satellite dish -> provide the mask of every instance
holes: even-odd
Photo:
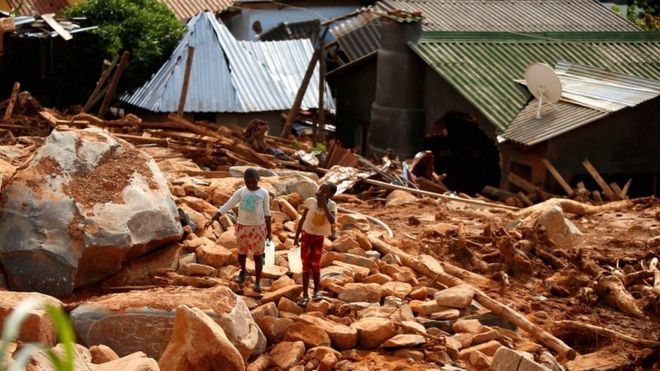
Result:
[[[551,67],[543,63],[535,63],[527,66],[524,76],[528,89],[533,96],[539,100],[536,118],[541,119],[541,108],[544,102],[552,104],[556,103],[561,98],[562,92],[562,86],[559,78]]]

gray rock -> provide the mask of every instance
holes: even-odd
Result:
[[[72,132],[53,131],[28,165],[17,172],[3,191],[4,206],[0,218],[0,250],[10,289],[22,291],[33,290],[57,296],[69,294],[76,288],[95,283],[120,270],[124,261],[142,255],[155,248],[180,238],[182,231],[175,205],[164,177],[153,160],[127,143],[117,139],[99,128]]]

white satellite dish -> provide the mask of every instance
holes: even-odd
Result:
[[[541,119],[541,110],[543,103],[555,104],[561,98],[562,92],[562,86],[559,78],[551,67],[543,63],[535,63],[527,66],[524,76],[528,89],[533,96],[539,100],[536,118]]]

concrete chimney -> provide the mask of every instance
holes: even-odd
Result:
[[[408,47],[408,42],[416,42],[422,34],[421,21],[406,23],[382,17],[381,45],[378,51],[375,101],[372,105],[369,133],[369,145],[371,153],[380,155],[390,148],[403,159],[412,157],[422,148],[425,132],[424,97],[423,96],[425,67],[423,61]]]

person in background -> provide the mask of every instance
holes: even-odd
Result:
[[[324,238],[332,235],[332,227],[336,220],[336,216],[337,204],[330,199],[335,195],[337,188],[335,184],[328,182],[320,186],[315,197],[308,198],[304,203],[305,210],[298,225],[294,242],[296,246],[300,243],[301,247],[301,258],[303,265],[303,291],[302,296],[298,304],[304,308],[309,302],[308,290],[310,273],[312,273],[314,282],[313,301],[321,301],[323,298],[320,292],[320,263],[323,251]]]
[[[205,226],[206,228],[238,204],[239,209],[235,233],[238,244],[238,259],[241,270],[236,280],[241,285],[247,277],[246,260],[248,255],[252,255],[255,262],[255,284],[253,288],[255,292],[261,292],[260,282],[264,258],[265,245],[266,241],[271,239],[271,218],[269,193],[258,185],[260,178],[256,169],[250,168],[244,172],[244,186],[237,190],[226,203],[222,206]]]

